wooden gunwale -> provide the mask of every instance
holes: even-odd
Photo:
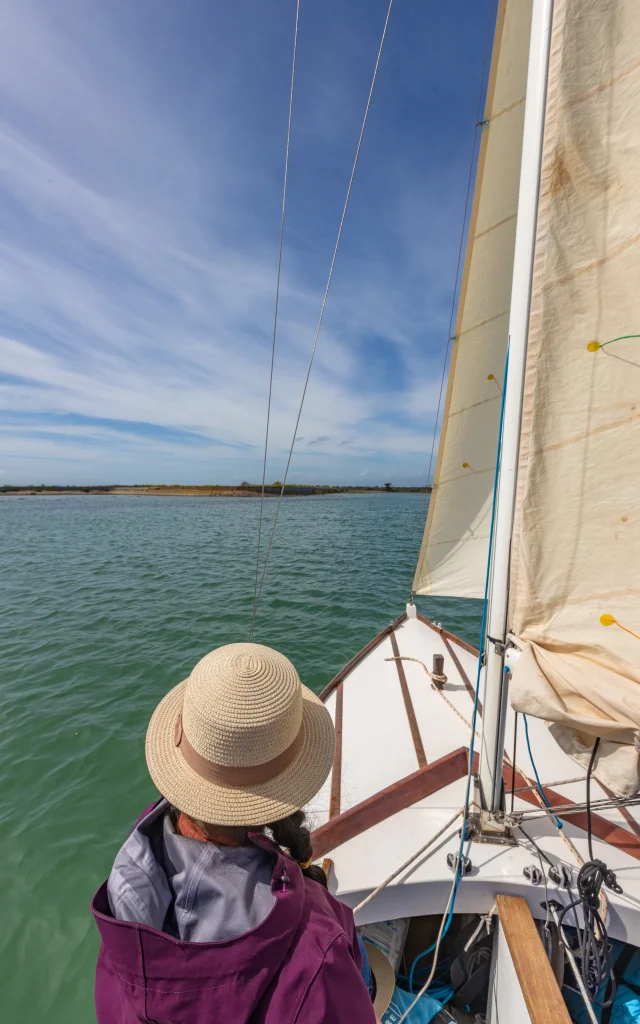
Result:
[[[433,630],[441,635],[443,639],[448,640],[456,644],[463,649],[477,657],[479,656],[479,650],[472,645],[468,643],[449,631],[444,629],[420,613],[417,613],[417,619]]]
[[[336,743],[332,770],[329,815],[330,819],[340,814],[341,794],[342,762],[343,685],[341,681],[336,690],[336,701],[334,727]]]
[[[324,702],[328,697],[353,669],[373,650],[400,625],[408,618],[405,611],[395,620],[386,627],[378,634],[339,671],[324,688],[319,695],[319,699]]]
[[[330,681],[319,694],[319,699],[324,702],[328,697],[355,667],[388,636],[407,620],[407,613],[403,612],[398,618],[388,625],[379,633],[346,664]],[[453,643],[477,657],[479,653],[478,649],[450,632],[438,626],[424,615],[417,613],[417,619],[442,636],[444,641]]]

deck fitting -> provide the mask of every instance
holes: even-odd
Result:
[[[512,815],[501,812],[491,812],[484,810],[480,810],[469,816],[467,833],[471,841],[475,842],[514,846],[518,845],[512,833],[513,828],[517,826],[518,815]]]

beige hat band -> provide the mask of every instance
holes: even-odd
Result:
[[[202,778],[209,782],[219,785],[233,787],[243,787],[266,783],[280,774],[293,762],[302,744],[304,730],[302,725],[290,746],[274,758],[261,764],[249,766],[229,766],[221,765],[204,757],[194,749],[187,738],[182,725],[182,713],[177,716],[174,732],[174,741],[186,763]]]

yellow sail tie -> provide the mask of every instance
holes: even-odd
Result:
[[[586,347],[589,352],[595,352],[615,342],[622,340],[640,338],[640,335],[636,334],[629,334],[627,335],[619,336],[603,343],[595,340],[589,342]]]
[[[626,627],[616,620],[615,617],[607,613],[601,615],[599,620],[602,625],[607,627],[614,624],[634,637],[640,640],[640,635],[639,635]]]

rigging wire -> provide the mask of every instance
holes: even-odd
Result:
[[[577,783],[585,781],[585,776],[578,776],[580,777],[575,777],[547,782],[546,785],[550,788]],[[535,782],[534,784],[518,787],[514,791],[516,795],[536,788]]]
[[[553,817],[561,815],[568,817],[587,811],[587,802],[570,803],[553,805],[550,812],[546,805],[542,810],[535,809],[518,813],[522,820],[535,820],[546,817],[551,813]],[[615,810],[622,808],[635,807],[640,805],[640,800],[637,796],[628,798],[604,798],[600,800],[590,802],[591,809],[595,811],[608,809]],[[531,788],[537,789],[537,785]]]
[[[432,846],[454,823],[463,813],[463,808],[460,808],[435,834],[396,869],[352,910],[354,917],[358,913],[395,879],[401,873],[408,868]]]
[[[258,608],[261,598],[281,506],[300,421],[316,351],[343,231],[361,149],[381,59],[394,0],[389,0],[389,3],[362,123],[340,222],[322,302],[313,344],[290,447],[266,554],[262,575],[254,603],[254,611],[250,639],[253,635]]]
[[[453,339],[452,334],[456,310],[456,303],[469,206],[472,188],[478,137],[478,129],[482,129],[486,123],[481,117],[485,90],[486,74],[491,34],[493,0],[489,0],[488,12],[483,61],[475,125],[473,135],[473,142],[467,184],[463,216],[460,236],[451,306],[447,340],[445,349],[436,415],[427,478],[427,484],[432,482],[432,468],[437,432],[450,346]]]
[[[517,827],[529,842],[537,851],[539,858],[544,858],[550,867],[554,867],[554,862],[550,858],[539,846],[536,842],[522,826],[520,823]]]
[[[518,713],[516,710],[514,717],[514,732],[513,743],[512,766],[511,793],[511,813],[514,813],[515,795],[516,789],[515,785],[516,775],[516,758],[517,744],[518,722]]]
[[[539,776],[534,760],[530,742],[527,717],[523,712],[522,716],[524,724],[526,742],[531,763],[539,792],[545,804],[553,817],[557,828],[562,830],[563,824],[555,813],[547,797],[541,782]]]
[[[549,930],[550,904],[549,899],[547,873],[545,869],[544,860],[546,860],[552,867],[553,865],[548,856],[542,852],[539,846],[527,832],[521,826],[517,826],[536,851],[539,861],[544,885],[545,895],[545,931],[548,936]]]
[[[270,367],[263,465],[255,576],[253,612],[249,640],[253,638],[257,608],[257,600],[265,489],[267,459],[274,369],[282,264],[289,162],[293,105],[296,70],[300,4],[300,0],[296,0],[296,7],[293,51],[285,157],[280,230],[279,240],[275,302]]]

